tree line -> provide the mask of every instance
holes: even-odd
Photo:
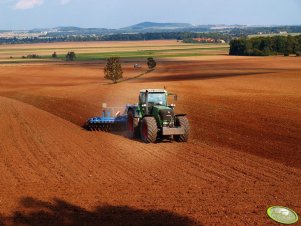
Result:
[[[48,36],[32,37],[24,38],[20,39],[16,37],[8,38],[0,38],[0,44],[18,44],[41,43],[64,42],[75,42],[96,41],[129,41],[152,40],[170,40],[174,39],[179,40],[190,40],[193,38],[205,38],[222,39],[226,41],[231,41],[231,36],[226,34],[218,33],[205,33],[183,32],[162,32],[160,33],[148,33],[126,34],[122,34],[100,35],[62,35]]]
[[[249,35],[260,34],[279,34],[280,32],[295,33],[301,33],[301,26],[274,26],[270,27],[254,27],[236,28],[232,29],[229,33],[232,37],[246,37]]]
[[[299,56],[301,52],[301,35],[296,36],[292,36],[280,36],[264,37],[244,38],[235,39],[230,42],[230,50],[229,55],[252,56],[260,56],[279,55],[283,55],[287,56],[291,54],[295,54]]]

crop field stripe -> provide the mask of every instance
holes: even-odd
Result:
[[[128,49],[133,48],[160,48],[164,49],[166,47],[183,47],[183,49],[188,46],[192,47],[197,46],[210,46],[223,45],[221,44],[198,43],[196,44],[189,44],[169,45],[157,45],[149,46],[151,45],[143,46],[145,45],[137,46],[105,46],[103,47],[99,46],[79,47],[74,46],[66,47],[59,47],[39,48],[1,48],[1,45],[0,47],[0,51],[28,51],[28,50],[32,51],[36,51],[51,50],[51,51],[56,50],[65,50],[70,51],[70,49],[74,50],[81,49],[105,49],[124,48]],[[226,44],[225,49],[227,46]]]
[[[216,54],[204,54],[196,53],[192,53],[191,54],[187,54],[167,55],[169,54],[163,55],[136,55],[124,57],[120,57],[123,59],[138,59],[150,57],[161,58],[171,58],[184,57],[211,56],[216,56]],[[51,57],[43,57],[38,59],[34,59],[22,60],[21,59],[13,61],[1,61],[0,59],[0,64],[12,64],[17,63],[15,64],[22,63],[40,63],[59,62],[65,62],[65,57],[63,56],[58,58],[54,60],[53,61]],[[80,62],[86,61],[101,60],[105,60],[110,56],[104,57],[106,56],[100,57],[93,56],[89,57],[85,57],[77,56],[77,58],[75,62],[78,61],[82,61]],[[116,56],[117,55],[113,55],[111,56]]]
[[[196,45],[186,44],[188,45],[185,44],[181,45],[169,45],[161,46],[163,45],[153,46],[114,46],[105,47],[107,46],[102,47],[98,46],[84,47],[74,47],[70,46],[70,48],[64,47],[65,48],[60,47],[42,48],[17,48],[19,49],[11,48],[4,48],[2,50],[0,45],[0,51],[8,51],[6,50],[15,51],[25,51],[29,50],[34,51],[53,50],[55,49],[58,50],[82,49],[105,49],[124,48],[128,48],[126,49],[133,48],[151,48],[170,47],[177,47],[181,46],[184,48],[187,46],[194,46]]]
[[[77,57],[75,61],[83,61],[104,60],[110,57],[117,56],[123,58],[144,58],[151,57],[160,58],[185,57],[204,56],[219,55],[223,50],[226,54],[230,46],[221,44],[181,44],[177,45],[156,45],[152,46],[148,45],[124,46],[108,46],[100,47],[102,46],[74,47],[70,46],[65,48],[60,47],[56,48],[31,48],[6,49],[8,48],[1,49],[0,45],[0,62],[12,64],[13,63],[45,62],[62,61],[65,59],[65,53],[62,53],[63,49],[66,53],[69,51],[74,51]],[[21,56],[26,56],[34,53],[41,57],[37,59],[22,59]],[[53,52],[57,52],[57,58],[53,60],[51,56]],[[114,50],[101,52],[101,50],[107,50],[110,49]],[[48,50],[53,50],[48,53],[44,52]],[[92,52],[91,49],[96,50],[96,52]],[[10,55],[14,58],[9,59]],[[144,49],[146,48],[154,48],[152,49]],[[121,51],[113,51],[117,49]]]
[[[99,55],[86,55],[78,54],[76,59],[77,61],[94,60],[104,60],[110,57],[117,56],[118,56],[121,58],[142,58],[153,57],[158,58],[175,57],[179,57],[198,56],[206,56],[217,55],[215,54],[210,54],[192,53],[174,54],[167,54],[163,55],[155,54],[137,54],[129,55],[129,54],[122,56],[124,55],[117,54],[111,53],[113,54]],[[64,59],[64,56],[60,57],[58,58],[63,59]],[[48,57],[49,59],[52,57]]]

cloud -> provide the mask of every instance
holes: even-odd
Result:
[[[19,10],[21,10],[30,9],[43,4],[43,0],[18,0],[18,2],[14,5],[14,9]]]
[[[73,0],[60,0],[61,4],[64,5],[69,3]]]

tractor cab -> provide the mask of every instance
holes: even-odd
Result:
[[[143,113],[147,114],[151,114],[154,107],[158,107],[160,106],[165,107],[163,106],[167,107],[167,97],[168,95],[166,90],[160,89],[151,89],[147,90],[142,90],[140,91],[139,102],[140,108],[142,108],[145,112]]]
[[[170,106],[169,107],[167,101],[168,94],[166,90],[156,89],[150,90],[152,89],[148,90],[141,90],[140,93],[139,103],[142,115],[146,116],[148,115],[152,115],[160,125],[165,126],[166,126],[170,125],[174,123],[174,105]]]

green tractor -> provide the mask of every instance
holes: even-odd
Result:
[[[173,94],[168,94],[167,90],[161,89],[149,89],[145,90],[141,90],[139,97],[139,103],[135,105],[128,105],[126,109],[127,115],[127,131],[129,138],[133,139],[140,137],[144,143],[153,143],[158,140],[169,139],[173,139],[179,142],[187,142],[189,136],[190,128],[188,120],[185,114],[179,114],[175,115],[174,111],[175,105],[173,104],[168,105],[168,96],[174,96],[174,99],[177,100],[177,95]]]

